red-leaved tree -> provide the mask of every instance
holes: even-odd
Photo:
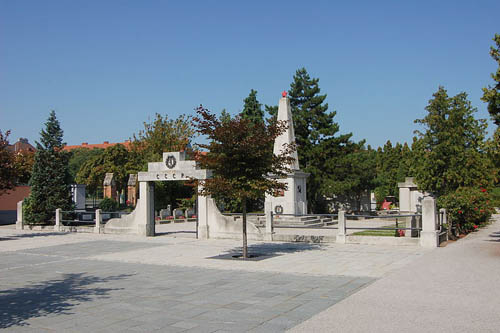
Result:
[[[257,199],[265,193],[275,194],[278,190],[286,190],[286,184],[268,176],[273,175],[283,179],[290,171],[289,166],[292,161],[291,153],[295,150],[295,145],[285,145],[279,155],[273,155],[273,144],[275,139],[286,130],[289,125],[285,122],[272,122],[267,125],[262,122],[256,123],[238,116],[231,118],[227,114],[220,118],[202,106],[195,109],[198,115],[193,119],[198,132],[209,139],[209,144],[199,144],[198,146],[206,150],[206,154],[197,154],[196,159],[202,168],[212,170],[212,178],[200,181],[201,186],[200,195],[226,196],[232,196],[240,200],[242,204],[243,222],[242,230],[243,234],[243,258],[248,258],[246,222],[246,204],[248,199]]]

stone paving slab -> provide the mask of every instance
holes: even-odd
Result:
[[[0,328],[6,329],[72,331],[199,331],[227,330],[232,332],[258,330],[261,325],[278,327],[282,330],[293,326],[334,304],[361,286],[373,282],[371,278],[321,277],[278,273],[258,272],[254,273],[173,266],[163,266],[134,263],[111,262],[74,258],[62,261],[46,261],[34,266],[24,253],[10,252],[9,261],[17,260],[19,266],[1,269],[2,283],[0,287]],[[62,245],[30,250],[30,256],[38,255],[41,261],[51,252],[51,258],[66,256],[67,245]],[[93,248],[109,249],[106,244],[96,241]],[[125,252],[130,242],[119,242]],[[91,248],[84,242],[84,253]],[[206,303],[193,302],[201,297]],[[110,244],[115,249],[118,244]]]
[[[113,332],[149,332],[153,331],[172,332],[258,332],[283,331],[296,325],[352,295],[382,276],[414,261],[428,251],[414,247],[399,248],[383,246],[357,245],[249,242],[251,251],[269,253],[275,257],[253,262],[207,259],[212,256],[241,252],[239,240],[199,240],[174,236],[147,238],[131,235],[84,234],[22,231],[0,228],[0,250],[2,257],[0,264],[0,328],[10,331]]]

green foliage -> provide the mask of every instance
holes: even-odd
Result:
[[[497,126],[500,126],[500,34],[495,34],[493,40],[497,47],[490,47],[490,54],[493,59],[497,62],[498,66],[496,73],[492,73],[491,76],[495,82],[494,86],[489,86],[483,89],[483,95],[481,99],[488,104],[488,111],[492,119]]]
[[[111,198],[104,198],[99,204],[99,208],[104,212],[114,212],[119,210],[119,203],[115,200]]]
[[[243,216],[243,257],[247,259],[246,225],[247,199],[258,199],[265,193],[275,194],[279,190],[286,190],[286,184],[281,182],[277,179],[268,177],[270,173],[279,178],[285,177],[287,172],[291,171],[288,166],[293,162],[291,155],[295,147],[285,147],[279,156],[274,155],[271,148],[276,137],[285,131],[287,126],[285,122],[274,122],[267,126],[264,122],[255,123],[240,116],[227,120],[222,120],[201,106],[197,109],[198,117],[193,119],[199,132],[210,140],[208,144],[199,144],[201,148],[207,149],[206,154],[197,154],[196,158],[201,168],[212,170],[212,178],[200,181],[201,185],[200,195],[216,195],[232,196],[241,200]]]
[[[349,194],[359,192],[359,184],[357,172],[350,172],[355,165],[351,162],[357,158],[349,155],[361,150],[364,142],[356,143],[350,141],[352,133],[335,136],[339,129],[339,125],[334,121],[335,111],[327,112],[329,104],[325,103],[326,95],[320,95],[319,79],[310,77],[305,68],[296,71],[290,89],[289,94],[292,110],[299,162],[301,169],[309,174],[307,195],[309,209],[314,212],[327,212],[325,197],[341,194]]]
[[[440,86],[426,108],[428,112],[424,118],[415,120],[415,122],[423,125],[426,129],[424,133],[417,131],[419,139],[415,140],[412,147],[414,158],[412,172],[415,176],[417,184],[421,190],[430,192],[438,196],[445,195],[453,192],[460,187],[474,187],[480,184],[487,186],[492,184],[494,172],[491,163],[484,151],[484,142],[486,123],[484,119],[475,119],[474,114],[477,110],[473,108],[465,93],[461,93],[453,97],[448,97],[446,90]]]
[[[34,159],[35,153],[30,151],[23,151],[15,154],[14,161],[14,166],[16,174],[16,182],[18,185],[23,184],[28,184],[29,180],[30,180],[34,163]]]
[[[188,149],[191,141],[196,131],[192,127],[190,118],[183,115],[174,120],[168,119],[168,115],[162,116],[156,112],[155,119],[151,122],[144,122],[144,129],[133,135],[131,146],[131,164],[139,171],[146,171],[148,162],[161,160],[163,152],[176,151],[182,151]]]
[[[83,163],[76,175],[75,179],[77,183],[87,185],[87,189],[89,193],[95,193],[97,189],[102,186],[106,173],[113,173],[117,189],[119,192],[127,186],[128,176],[131,172],[130,168],[128,168],[128,162],[129,152],[123,145],[118,144],[107,148],[103,151],[99,151],[95,152],[93,157]]]
[[[96,148],[92,149],[84,148],[78,148],[70,151],[69,167],[69,171],[72,183],[76,183],[76,177],[78,172],[86,162],[104,153],[104,149],[100,149]]]
[[[497,127],[495,132],[491,138],[487,140],[486,145],[486,151],[489,158],[493,166],[493,172],[495,180],[495,184],[498,185],[500,182],[500,127]]]
[[[500,187],[496,187],[491,190],[491,194],[492,206],[495,207],[500,208]]]
[[[69,177],[68,166],[69,154],[62,150],[63,146],[63,132],[57,119],[54,111],[52,111],[45,125],[45,129],[41,131],[40,142],[36,142],[37,148],[34,161],[33,170],[29,184],[31,187],[31,193],[27,201],[26,218],[27,223],[36,224],[45,223],[54,217],[55,211],[58,207],[64,210],[69,210],[72,205],[71,196],[69,186]]]
[[[16,174],[14,154],[6,148],[10,145],[9,144],[8,138],[10,131],[3,133],[0,130],[0,195],[6,192],[14,187],[15,185]]]
[[[455,225],[460,233],[466,233],[472,231],[483,224],[487,222],[494,210],[490,195],[485,188],[469,187],[461,187],[454,191],[438,198],[438,206],[443,207],[447,209],[447,213],[451,223]]]
[[[241,117],[249,120],[254,123],[259,122],[264,122],[264,114],[262,110],[262,104],[259,103],[257,99],[257,91],[252,89],[248,97],[244,99],[244,105],[243,110],[241,113]]]
[[[393,147],[391,142],[387,141],[383,148],[379,148],[377,152],[376,163],[376,172],[377,174],[375,182],[377,185],[374,191],[378,203],[382,202],[386,196],[393,196],[398,197],[399,193],[398,182],[403,182],[406,177],[410,176],[409,171],[411,163],[411,151],[407,144],[402,145],[398,143]]]

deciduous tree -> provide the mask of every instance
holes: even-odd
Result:
[[[9,144],[8,137],[10,134],[10,130],[3,133],[0,130],[0,195],[6,192],[14,187],[16,182],[16,178],[15,159],[13,154],[8,148]]]
[[[492,119],[497,126],[500,126],[500,34],[495,34],[493,40],[497,46],[490,48],[490,54],[493,59],[497,62],[498,66],[496,72],[491,74],[492,79],[496,82],[494,85],[483,88],[483,95],[481,99],[488,104],[488,110]]]
[[[202,168],[212,170],[214,177],[200,182],[202,186],[201,195],[230,195],[241,200],[243,209],[243,257],[247,259],[246,214],[246,203],[248,199],[255,199],[260,197],[266,192],[275,194],[277,190],[285,190],[287,185],[267,175],[273,174],[279,177],[285,177],[287,172],[291,171],[288,167],[292,160],[290,153],[294,150],[293,146],[286,147],[280,156],[275,156],[270,148],[272,146],[276,137],[285,131],[287,125],[283,122],[274,122],[268,126],[261,122],[255,123],[240,116],[222,121],[215,115],[201,106],[197,110],[198,116],[194,118],[197,130],[209,140],[209,144],[199,144],[201,148],[207,149],[206,154],[197,154],[197,160]]]

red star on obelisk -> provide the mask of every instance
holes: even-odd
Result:
[[[285,98],[287,95],[287,91],[284,90],[282,93],[282,97]]]

